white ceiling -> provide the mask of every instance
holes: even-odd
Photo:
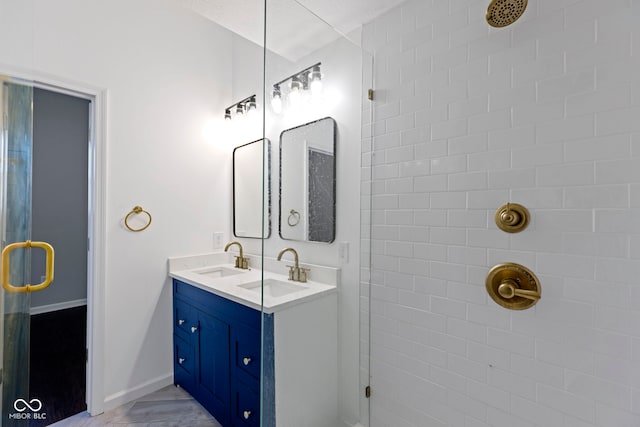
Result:
[[[374,18],[399,4],[405,0],[266,0],[267,6],[267,48],[293,61],[323,46],[341,36],[349,34]],[[264,12],[264,0],[176,0],[184,6],[259,45],[263,46]]]

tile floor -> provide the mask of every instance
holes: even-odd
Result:
[[[87,411],[50,425],[50,427],[176,427],[222,427],[208,412],[185,391],[172,385],[95,417],[90,417]]]

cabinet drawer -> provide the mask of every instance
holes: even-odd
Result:
[[[198,326],[197,311],[190,305],[185,303],[178,299],[174,299],[174,331],[178,331],[183,332],[186,336],[190,336],[193,333],[191,329],[193,327],[197,328]]]
[[[195,382],[194,384],[195,355],[193,346],[179,336],[174,333],[174,383],[181,386],[188,391],[193,392]]]
[[[235,426],[260,426],[260,402],[259,383],[257,382],[250,386],[240,381],[236,381],[232,387],[233,399],[232,417]]]
[[[231,338],[232,352],[232,360],[234,364],[234,369],[242,371],[254,378],[259,379],[261,366],[261,350],[260,331],[246,327],[240,324],[235,324],[232,328]]]
[[[226,322],[231,323],[239,322],[260,329],[261,315],[260,311],[243,305],[185,283],[174,278],[174,300],[179,300],[187,302],[193,307],[216,316]]]

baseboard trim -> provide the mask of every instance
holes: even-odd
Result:
[[[173,372],[169,373],[169,374],[156,378],[131,389],[121,391],[113,394],[106,397],[104,403],[104,411],[110,410],[149,394],[169,385],[173,384]]]
[[[353,421],[348,421],[344,419],[339,419],[337,424],[338,426],[339,427],[366,427],[360,422],[355,422],[355,424],[354,425]]]
[[[72,308],[83,306],[87,306],[87,299],[80,299],[76,300],[58,303],[46,305],[35,307],[30,307],[30,314],[33,315],[41,314],[50,312]]]

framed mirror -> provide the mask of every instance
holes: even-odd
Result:
[[[279,231],[281,238],[291,240],[322,242],[331,243],[335,238],[336,198],[336,123],[333,118],[328,117],[283,131],[280,136],[280,158]]]
[[[261,238],[263,233],[262,226],[262,219],[264,216],[265,222],[264,238],[269,238],[271,231],[271,220],[270,216],[271,192],[270,172],[271,166],[271,145],[269,139],[261,139],[236,147],[233,152],[233,232],[235,237]]]

